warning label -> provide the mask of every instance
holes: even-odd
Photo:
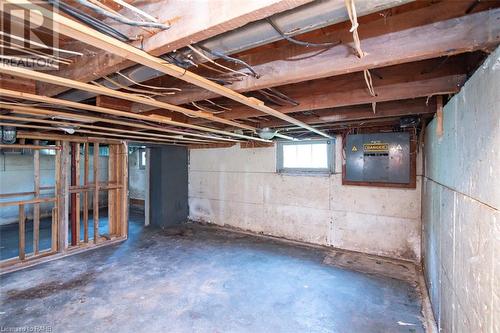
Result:
[[[367,144],[363,144],[363,151],[366,152],[374,152],[381,153],[379,152],[386,153],[389,151],[389,144],[387,143],[371,143]]]
[[[358,150],[356,146],[353,146],[351,151],[353,152],[357,152]]]

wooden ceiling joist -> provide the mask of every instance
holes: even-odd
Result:
[[[76,131],[80,128],[85,128],[91,130],[104,131],[108,131],[122,134],[122,137],[132,137],[146,139],[153,141],[167,142],[171,141],[176,142],[192,142],[201,143],[205,142],[210,143],[218,142],[216,141],[202,140],[169,135],[165,135],[152,133],[135,131],[127,129],[119,129],[115,128],[77,123],[36,118],[21,117],[17,116],[0,115],[0,119],[9,120],[20,122],[30,122],[53,125],[53,129],[62,128],[72,128]]]
[[[360,105],[313,111],[306,115],[296,115],[295,117],[311,125],[329,123],[333,124],[364,120],[371,120],[381,118],[396,118],[408,116],[430,115],[436,112],[436,108],[435,97],[428,100],[425,98],[416,98],[418,99],[401,100],[378,103],[376,107],[376,112],[374,113],[371,105]],[[260,121],[260,126],[273,128],[280,127],[285,127],[289,124],[279,120]]]
[[[249,55],[247,61],[251,64],[258,63],[252,67],[259,73],[266,73],[258,79],[248,76],[228,87],[241,93],[318,79],[389,66],[479,50],[488,50],[500,43],[500,9],[495,9],[437,22],[400,30],[395,32],[391,31],[393,27],[404,26],[408,22],[421,23],[411,19],[413,15],[425,21],[436,16],[431,9],[421,9],[421,14],[410,12],[400,17],[388,17],[372,23],[361,24],[359,28],[363,50],[367,55],[360,59],[353,55],[350,45],[342,44],[320,52],[316,49],[311,49],[304,54],[303,48],[298,51],[287,46],[265,50],[261,53]],[[220,97],[220,94],[200,89],[189,89],[185,93],[167,97],[159,97],[160,100],[179,105],[191,102]],[[148,111],[152,108],[137,104],[132,106],[133,111]],[[331,35],[330,38],[343,40],[349,36],[347,29],[343,35]],[[373,29],[380,35],[367,38],[362,37],[371,34]]]
[[[311,87],[312,92],[308,94],[306,90],[303,96],[295,99],[301,103],[296,106],[281,106],[276,108],[285,114],[312,110],[343,107],[347,106],[364,104],[385,102],[393,100],[402,100],[430,96],[437,94],[449,94],[458,92],[468,76],[464,74],[455,74],[429,79],[406,82],[398,82],[381,86],[377,86],[377,96],[373,97],[370,95],[365,87],[357,89],[339,91],[335,89],[328,90],[328,84],[323,89],[315,90]],[[235,107],[230,111],[223,113],[222,116],[232,120],[236,119],[241,120],[251,117],[256,117],[260,114],[251,109],[240,107]],[[201,124],[206,124],[204,122],[193,120],[192,123]]]
[[[254,98],[250,98],[202,77],[175,65],[168,63],[164,60],[158,57],[153,56],[142,50],[96,31],[80,23],[70,19],[25,0],[4,0],[8,3],[22,7],[29,6],[30,10],[30,15],[35,19],[43,19],[52,21],[56,32],[66,35],[98,48],[105,50],[110,53],[121,56],[161,72],[233,100],[265,113],[273,116],[298,126],[325,137],[330,138],[329,135],[295,119],[289,116],[283,114],[267,106],[261,101]],[[177,111],[165,105],[164,106],[157,107]],[[103,95],[117,97],[109,92]],[[12,15],[22,15],[13,10]],[[232,124],[233,126],[241,127],[244,125],[239,125]],[[144,104],[151,105],[151,103],[142,103]]]
[[[170,1],[142,3],[148,7],[145,11],[152,12],[159,17],[165,14],[170,17],[180,15],[180,19],[173,24],[168,30],[160,31],[152,35],[145,36],[140,42],[136,42],[135,46],[141,47],[150,54],[157,56],[179,49],[187,45],[199,42],[223,33],[243,26],[254,21],[312,2],[314,0],[272,0],[270,1],[239,1],[236,7],[232,1],[215,1],[197,2],[202,6],[193,11],[193,2],[185,1],[178,1],[174,4]],[[110,54],[105,50],[99,50],[91,57],[83,57],[70,66],[62,68],[56,73],[59,76],[87,82],[91,81],[124,69],[133,65],[131,61],[118,55]],[[54,96],[66,90],[64,87],[40,84],[41,90],[48,96]],[[132,30],[130,35],[136,35]],[[92,71],[87,70],[92,67]]]
[[[10,74],[15,76],[49,83],[96,93],[100,95],[104,95],[116,98],[144,104],[157,108],[178,112],[193,117],[201,118],[235,127],[255,131],[254,127],[249,126],[235,122],[222,119],[208,112],[196,111],[147,98],[133,94],[115,90],[108,88],[64,78],[49,74],[27,69],[7,65],[2,63],[0,66],[0,73]]]
[[[268,140],[261,139],[259,138],[216,129],[173,121],[166,117],[147,116],[133,113],[95,106],[49,97],[25,93],[4,89],[0,89],[0,96],[15,98],[55,105],[64,106],[81,110],[91,111],[111,115],[135,119],[151,122],[155,122],[168,125],[182,127],[200,131],[236,137],[244,139],[254,140],[268,142]],[[217,139],[213,136],[179,131],[178,134],[202,137],[202,136],[209,139]],[[16,72],[25,70],[0,64],[0,72],[6,67],[8,67]],[[3,103],[2,107],[8,109],[11,105]]]
[[[60,119],[61,120],[66,120],[70,119],[81,122],[101,122],[110,124],[142,129],[158,132],[169,133],[178,135],[182,139],[192,141],[183,135],[189,134],[192,136],[201,138],[197,140],[206,139],[209,141],[219,141],[238,142],[238,140],[202,135],[198,136],[198,134],[192,133],[188,133],[145,124],[140,122],[133,122],[86,115],[82,115],[68,112],[63,112],[54,110],[23,106],[6,104],[0,102],[0,106],[9,110],[15,114],[19,114],[37,116],[42,116]],[[149,132],[140,132],[143,134],[147,133],[154,134]]]
[[[115,137],[124,140],[149,143],[174,144],[188,144],[193,142],[179,140],[174,140],[160,139],[143,136],[132,135],[124,134],[116,134],[107,132],[103,132],[92,130],[87,130],[76,128],[74,128],[75,133],[78,133],[94,135],[101,137]],[[53,131],[57,131],[57,128],[52,127],[48,126],[29,124],[24,124],[9,122],[0,122],[0,126],[5,125],[22,128],[35,129],[40,130]],[[78,136],[68,134],[63,136],[65,140],[71,141],[75,139],[78,140]],[[0,116],[0,119],[4,119],[5,116]],[[203,142],[198,142],[195,144],[203,144]],[[214,142],[206,142],[209,144]]]

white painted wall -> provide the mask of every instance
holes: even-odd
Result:
[[[138,148],[129,154],[129,197],[134,199],[138,199],[145,200],[146,194],[146,169],[141,169],[139,164],[140,158]]]
[[[276,174],[276,147],[264,148],[241,149],[237,146],[217,149],[194,149],[190,151],[189,180],[189,199],[190,219],[234,227],[284,238],[391,257],[418,261],[420,257],[420,223],[421,181],[420,170],[417,171],[417,189],[405,189],[346,186],[341,185],[341,144],[339,136],[336,143],[335,174],[328,176],[314,176]]]
[[[24,154],[0,154],[0,193],[31,192],[34,188],[34,165],[32,153]],[[55,182],[55,156],[40,154],[40,186],[54,186]],[[18,206],[0,207],[0,225],[18,222]],[[99,160],[100,166],[100,180],[105,182],[108,178],[108,158],[101,156]],[[52,203],[41,204],[41,217],[51,216]],[[100,203],[104,208],[107,204],[107,197],[106,193],[101,191],[100,196]],[[19,200],[32,198],[34,196],[24,196],[26,197],[8,198],[4,198],[0,199],[1,202]],[[33,205],[26,205],[26,215],[28,219],[32,219]],[[90,174],[89,181],[92,181],[93,160],[91,157],[89,165]],[[42,195],[53,196],[54,191],[42,191]],[[83,162],[81,165],[81,181],[83,184]],[[90,207],[92,207],[92,196],[89,196]]]
[[[498,48],[466,83],[462,90],[449,101],[444,109],[444,133],[442,137],[436,137],[436,120],[427,127],[425,142],[425,171],[423,195],[423,251],[425,275],[433,309],[439,327],[442,332],[500,332],[500,182],[499,178],[500,154],[500,48]]]

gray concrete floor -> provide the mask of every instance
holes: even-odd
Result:
[[[189,226],[180,234],[150,227],[142,228],[139,222],[131,221],[130,239],[123,243],[97,249],[1,276],[0,285],[0,327],[17,327],[50,326],[53,332],[327,332],[423,332],[420,315],[421,304],[415,284],[401,280],[343,269],[324,263],[330,251],[293,245],[264,238],[229,232],[211,227]]]

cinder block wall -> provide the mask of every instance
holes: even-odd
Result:
[[[423,260],[426,280],[436,320],[442,332],[500,332],[500,194],[499,168],[500,164],[500,49],[497,49],[467,82],[460,92],[451,99],[444,108],[444,134],[438,138],[436,134],[436,119],[426,128],[425,146],[425,172],[423,194]]]
[[[189,182],[189,213],[192,220],[224,225],[284,238],[391,257],[419,261],[421,239],[420,235],[421,225],[420,221],[421,183],[420,169],[417,170],[417,189],[380,188],[355,186],[341,186],[341,141],[339,136],[336,143],[335,173],[329,176],[309,176],[280,174],[276,173],[276,147],[243,149],[236,146],[230,148],[208,149],[194,149],[190,151]]]

